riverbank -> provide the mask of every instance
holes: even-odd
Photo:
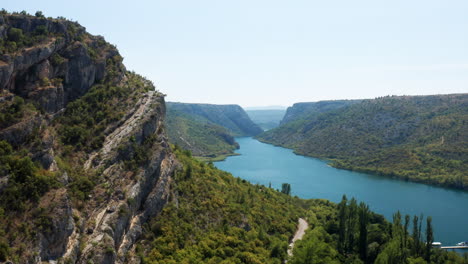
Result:
[[[241,154],[235,153],[230,153],[228,154],[223,154],[212,157],[200,156],[194,156],[197,160],[205,162],[217,162],[227,160],[225,159],[231,156],[237,156]]]
[[[423,178],[417,177],[417,171],[409,170],[396,170],[387,168],[383,168],[379,166],[362,166],[354,165],[352,159],[320,156],[300,152],[292,146],[279,144],[269,141],[257,138],[255,140],[278,147],[281,147],[293,150],[293,154],[320,159],[326,161],[331,166],[338,169],[342,169],[362,173],[366,173],[399,180],[412,182],[453,189],[465,191],[468,191],[468,186],[463,183],[464,177],[468,177],[467,175],[463,176],[455,180],[434,176],[430,176]]]

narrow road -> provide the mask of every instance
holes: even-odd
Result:
[[[288,255],[291,256],[293,255],[293,250],[294,244],[297,240],[301,240],[305,233],[305,231],[308,227],[308,223],[302,218],[299,218],[298,223],[298,227],[296,232],[291,242],[287,251]]]

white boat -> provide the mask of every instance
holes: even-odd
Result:
[[[468,246],[468,241],[464,241],[464,242],[457,243],[457,246]]]
[[[440,242],[433,242],[432,245],[434,247],[441,247],[442,245],[442,243]]]

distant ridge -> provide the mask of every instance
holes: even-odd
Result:
[[[224,159],[226,156],[234,154],[234,150],[239,147],[237,143],[234,139],[235,136],[254,136],[264,131],[259,126],[254,123],[240,106],[236,105],[222,105],[200,104],[181,103],[167,102],[167,118],[166,123],[170,142],[179,146],[184,149],[191,151],[193,155],[202,159],[215,160]]]
[[[238,105],[226,105],[204,104],[183,103],[177,102],[168,102],[167,104],[168,108],[191,115],[198,119],[202,119],[226,128],[231,132],[233,136],[254,136],[259,134],[264,131],[251,120],[245,111]]]

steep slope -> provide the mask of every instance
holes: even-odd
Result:
[[[246,112],[249,116],[252,121],[258,125],[264,130],[268,130],[276,127],[279,125],[285,114],[286,110],[246,110]]]
[[[239,147],[238,146],[230,132],[226,128],[213,124],[210,122],[198,120],[187,114],[169,108],[167,112],[166,125],[170,142],[179,146],[184,149],[191,151],[193,155],[202,159],[208,159],[213,160],[218,159],[222,159],[228,155],[232,155],[234,150]]]
[[[152,83],[135,74],[126,71],[118,51],[101,37],[92,36],[76,23],[61,19],[47,19],[41,16],[34,17],[23,14],[7,14],[3,12],[0,17],[1,55],[0,62],[0,261],[11,260],[16,263],[40,263],[44,261],[63,261],[67,263],[124,263],[126,257],[141,234],[141,226],[150,218],[160,212],[171,196],[172,173],[177,165],[168,145],[163,129],[165,107],[163,95],[154,90]]]
[[[282,125],[286,123],[291,122],[296,120],[307,119],[313,116],[323,113],[341,108],[353,104],[361,102],[361,100],[334,100],[330,101],[308,102],[296,103],[292,106],[287,108],[286,112],[283,118],[280,123]]]
[[[200,121],[209,122],[224,127],[230,131],[233,136],[254,136],[259,134],[263,131],[260,127],[252,122],[249,117],[241,107],[237,105],[222,105],[200,104],[178,103],[168,102],[168,109],[174,110],[180,112],[190,115],[194,119]]]
[[[292,148],[298,153],[318,157],[334,159],[333,165],[338,167],[374,173],[411,180],[443,185],[458,188],[468,188],[468,144],[468,94],[456,94],[452,95],[391,97],[380,98],[373,100],[365,100],[357,104],[290,122],[258,136],[263,141]]]

